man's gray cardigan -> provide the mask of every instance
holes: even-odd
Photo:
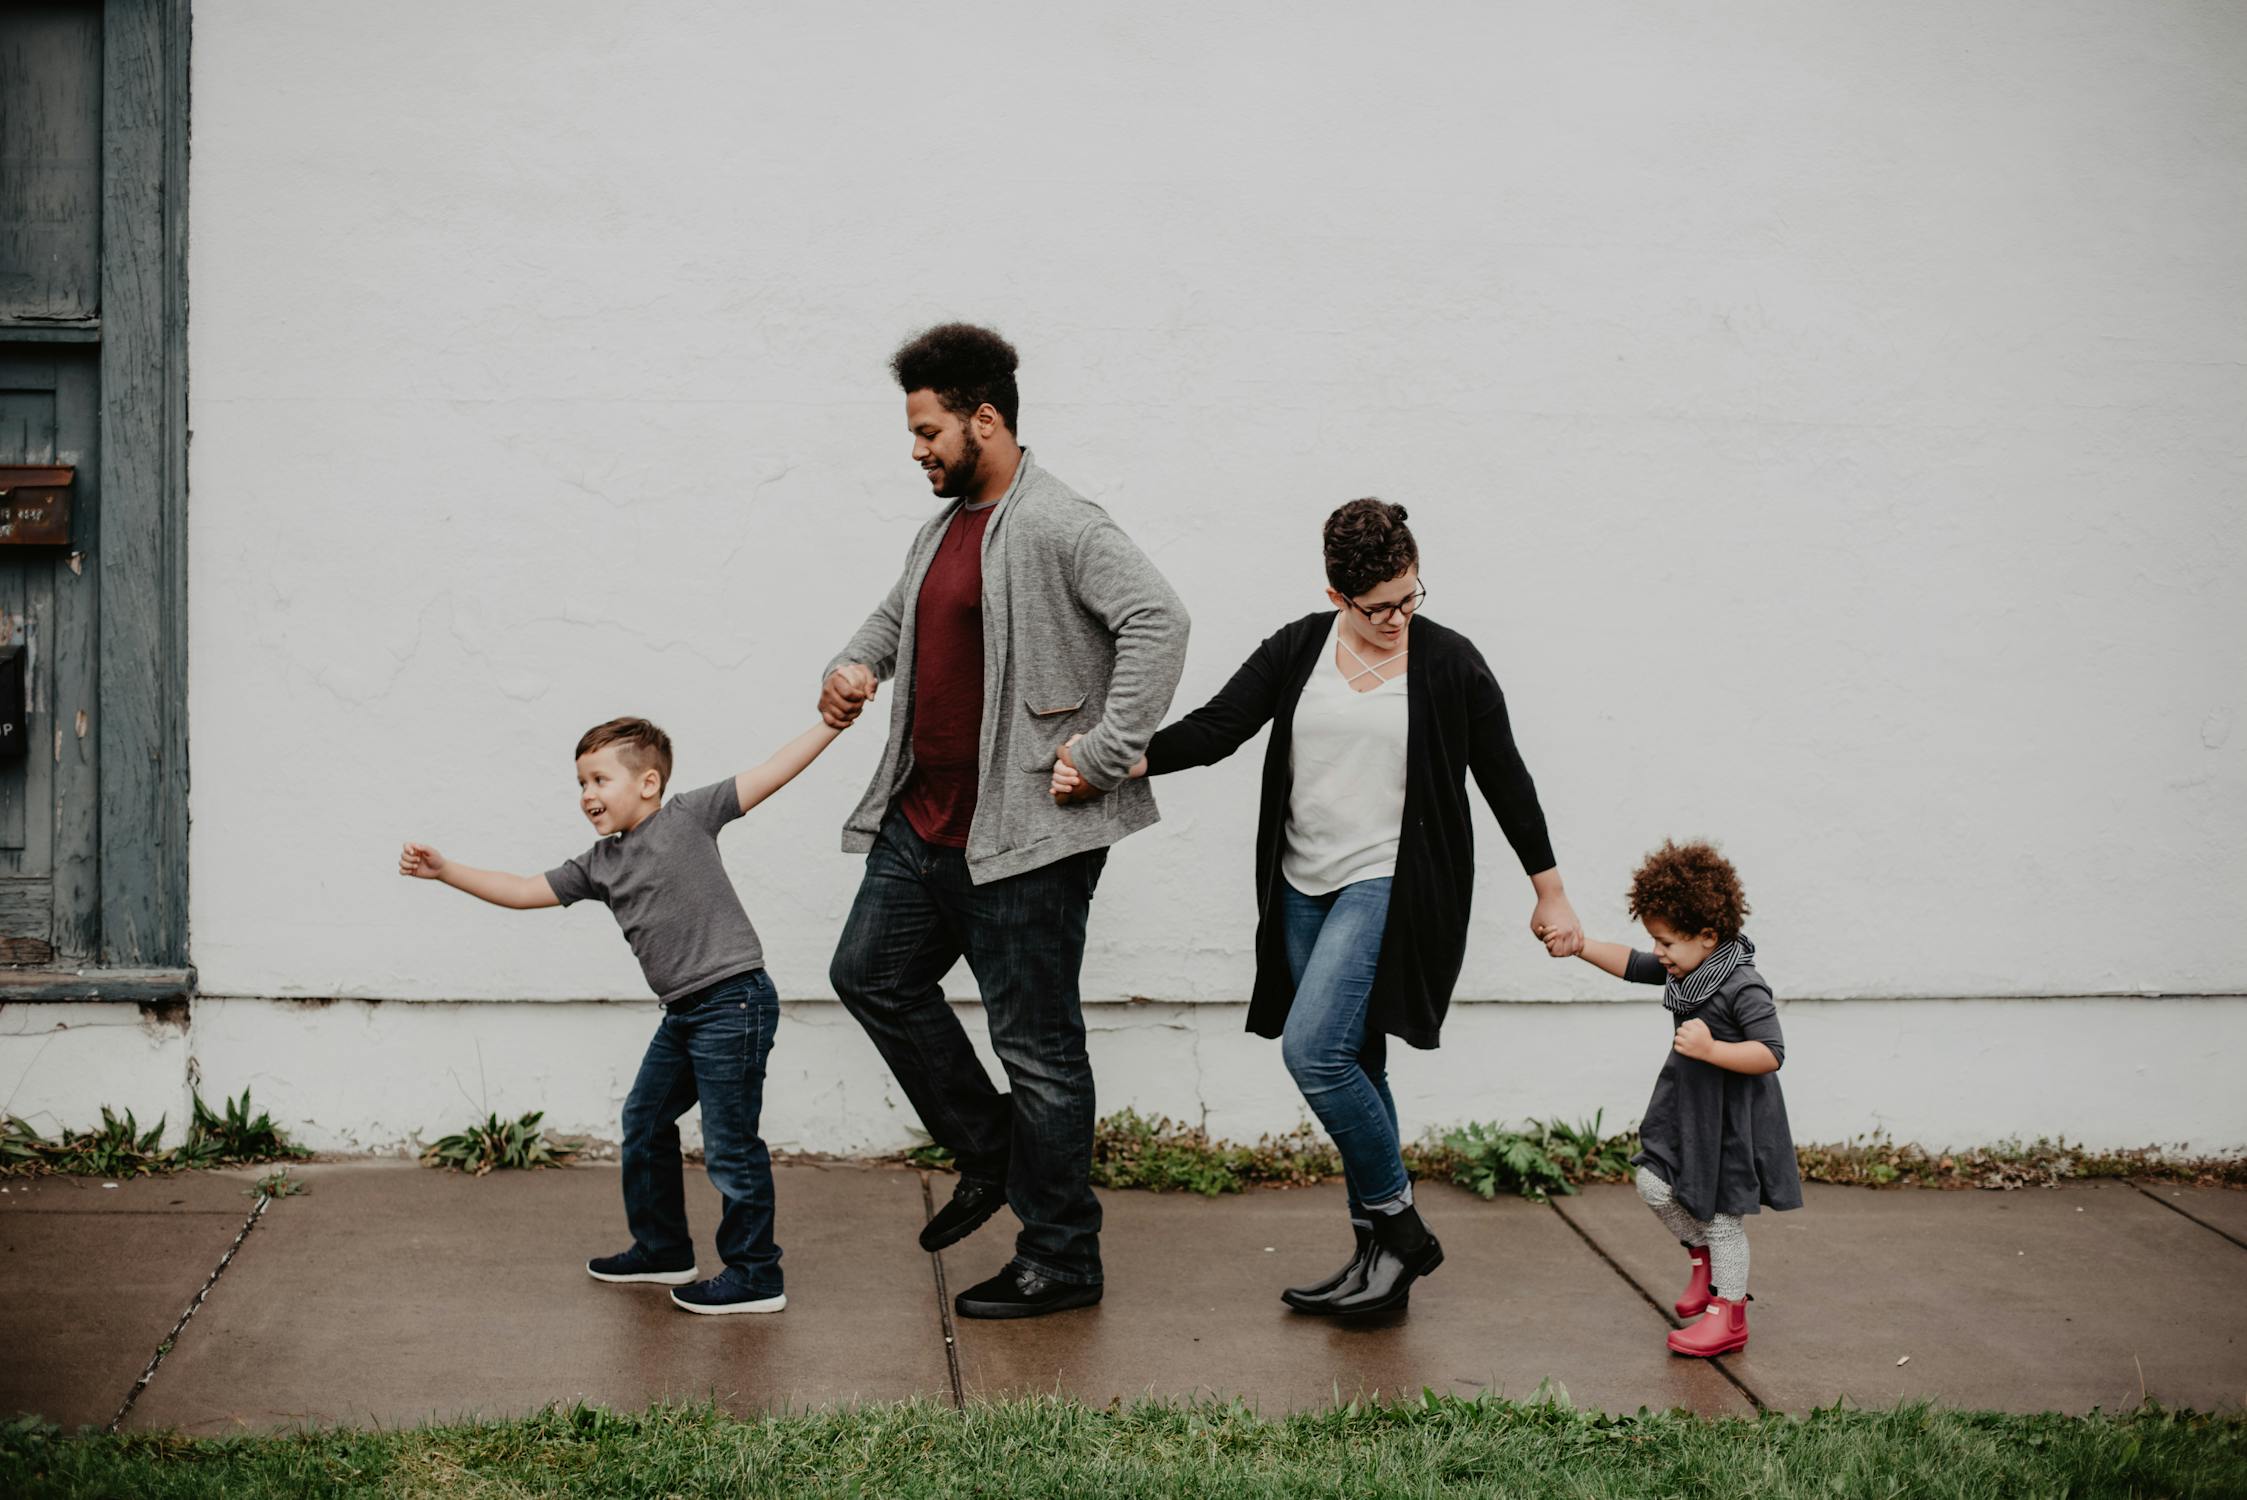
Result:
[[[971,880],[979,884],[1013,876],[1079,852],[1112,844],[1159,819],[1148,781],[1125,778],[1163,720],[1182,671],[1189,629],[1188,612],[1161,574],[1104,511],[1041,469],[1024,449],[1014,480],[987,524],[982,546],[984,685],[977,806],[966,853]],[[920,586],[955,512],[956,503],[929,521],[918,534],[897,583],[826,670],[856,661],[895,683],[887,747],[867,792],[844,826],[842,848],[850,853],[870,849],[884,816],[910,775],[916,614]],[[1059,746],[1081,732],[1071,758],[1105,797],[1064,807],[1050,797],[1050,774]]]

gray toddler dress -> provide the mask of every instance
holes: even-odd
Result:
[[[1786,1211],[1802,1207],[1800,1179],[1777,1071],[1753,1076],[1734,1072],[1671,1051],[1667,1055],[1640,1125],[1642,1151],[1631,1159],[1667,1180],[1679,1204],[1697,1219],[1758,1213],[1763,1205]],[[1719,1042],[1761,1041],[1784,1062],[1784,1045],[1772,993],[1752,963],[1742,963],[1697,1007],[1672,1015],[1673,1029],[1688,1019],[1701,1019]],[[1668,976],[1652,954],[1633,951],[1623,976],[1634,983],[1665,984]]]

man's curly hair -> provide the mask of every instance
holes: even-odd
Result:
[[[1713,930],[1721,943],[1738,938],[1751,911],[1735,868],[1707,841],[1694,841],[1681,845],[1667,840],[1635,870],[1628,898],[1630,915],[1636,920],[1657,919],[1685,936]]]
[[[995,330],[960,322],[935,325],[913,336],[893,356],[890,369],[906,395],[924,389],[932,391],[945,409],[965,419],[986,403],[993,406],[1010,432],[1017,432],[1019,398],[1015,378],[1019,360],[1015,348]]]
[[[1418,546],[1408,526],[1406,509],[1371,497],[1348,501],[1328,516],[1323,532],[1325,566],[1330,585],[1338,592],[1352,599],[1400,575],[1419,561]]]

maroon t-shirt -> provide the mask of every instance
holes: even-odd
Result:
[[[981,593],[981,544],[994,506],[957,511],[925,575],[916,605],[912,738],[914,768],[901,796],[901,809],[918,836],[932,844],[965,849],[977,801],[981,720],[984,699],[983,616]]]

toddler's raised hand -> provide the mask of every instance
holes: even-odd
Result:
[[[426,879],[436,879],[440,877],[445,864],[444,856],[433,847],[408,841],[403,847],[399,868],[400,875]]]
[[[1707,1060],[1713,1049],[1713,1037],[1706,1023],[1698,1018],[1687,1020],[1677,1027],[1673,1039],[1673,1049],[1681,1055],[1700,1060]]]

